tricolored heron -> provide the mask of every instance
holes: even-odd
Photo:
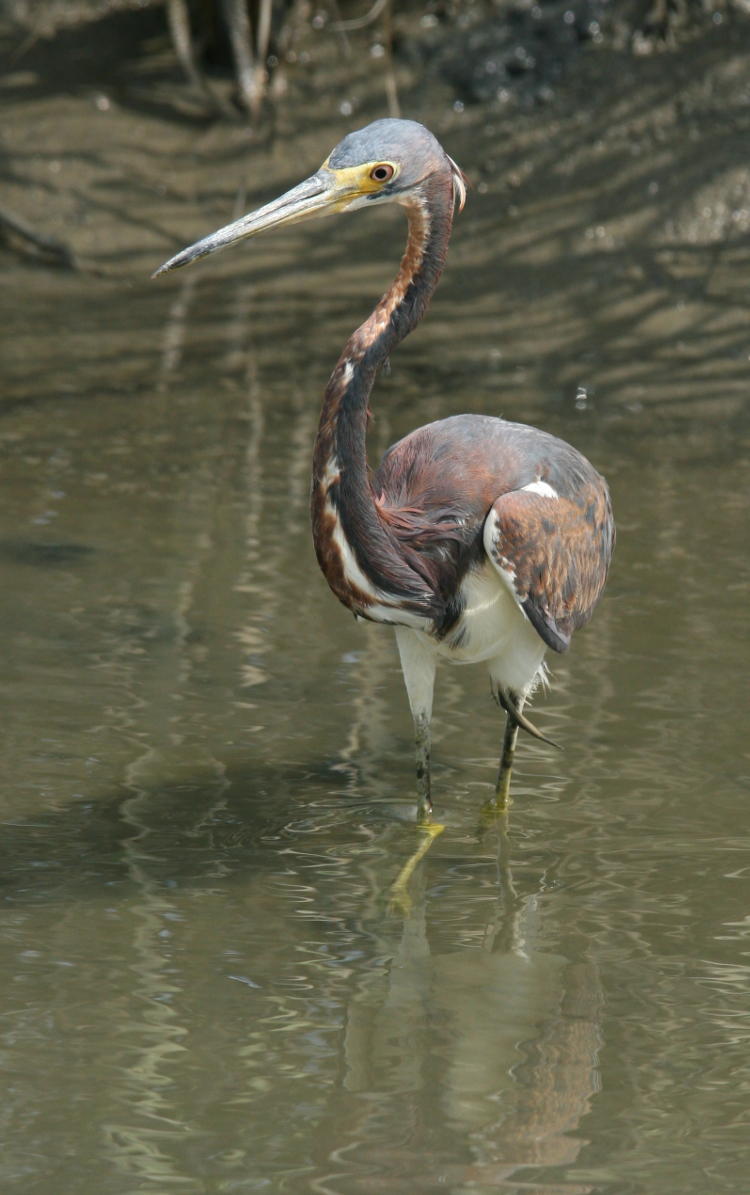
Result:
[[[383,119],[343,138],[316,173],[276,200],[212,234],[171,258],[155,274],[178,268],[260,231],[317,216],[396,202],[406,209],[409,236],[398,274],[369,317],[348,339],[326,388],[314,450],[311,510],[317,559],[332,591],[356,616],[394,626],[416,737],[419,818],[426,822],[431,815],[430,728],[436,662],[441,658],[458,663],[485,662],[493,694],[507,714],[496,791],[498,803],[506,804],[518,728],[548,742],[523,713],[525,703],[544,674],[544,651],[565,652],[574,631],[588,621],[604,587],[614,541],[614,525],[606,482],[580,453],[562,440],[532,427],[483,415],[455,415],[421,427],[390,447],[374,474],[367,468],[366,443],[369,397],[380,366],[420,320],[442,272],[456,204],[463,207],[466,180],[427,128],[409,120]]]

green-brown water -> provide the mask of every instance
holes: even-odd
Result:
[[[411,727],[390,633],[348,618],[316,571],[307,524],[308,471],[320,393],[343,337],[390,276],[403,228],[391,213],[294,231],[157,284],[144,277],[173,247],[159,230],[169,226],[179,244],[223,221],[190,205],[152,206],[130,236],[152,239],[122,280],[9,268],[4,289],[5,404],[0,421],[0,602],[2,753],[0,1048],[4,1078],[0,1188],[29,1195],[311,1191],[331,1195],[498,1192],[696,1195],[747,1190],[749,934],[747,796],[748,410],[747,241],[737,234],[690,239],[691,197],[682,198],[685,157],[650,166],[609,140],[579,175],[574,163],[594,139],[570,118],[551,145],[527,127],[527,180],[509,195],[502,170],[481,177],[487,146],[504,132],[452,124],[445,144],[481,182],[458,224],[448,273],[424,325],[397,354],[373,401],[372,457],[409,428],[454,411],[494,412],[540,424],[577,444],[610,479],[620,534],[606,599],[535,705],[535,720],[565,745],[564,755],[525,740],[520,747],[508,833],[478,817],[493,782],[501,727],[481,670],[442,670],[436,702],[435,797],[445,830],[413,875],[409,905],[393,907],[388,889],[414,847]],[[317,164],[338,134],[324,129],[252,193],[259,201]],[[653,205],[653,179],[673,197]]]

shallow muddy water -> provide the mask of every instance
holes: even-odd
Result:
[[[448,271],[424,326],[399,351],[375,395],[371,458],[411,427],[456,411],[493,412],[539,424],[577,444],[610,479],[620,535],[606,598],[535,704],[535,720],[566,748],[521,743],[508,825],[480,818],[494,778],[501,727],[481,670],[443,668],[436,697],[435,800],[444,829],[396,902],[390,886],[416,845],[410,720],[390,633],[353,623],[317,573],[308,530],[309,461],[321,389],[344,336],[388,279],[403,230],[393,213],[294,230],[155,284],[144,275],[173,249],[152,210],[143,219],[157,248],[142,252],[128,280],[9,268],[5,291],[0,548],[2,758],[0,1038],[5,1072],[0,1187],[33,1195],[193,1192],[479,1192],[701,1194],[747,1190],[748,1042],[748,462],[747,240],[690,241],[688,199],[672,241],[662,212],[649,209],[649,167],[611,144],[597,184],[566,168],[592,139],[570,119],[550,151],[529,132],[530,181],[509,195],[498,173],[484,175],[456,229]],[[256,194],[259,201],[314,166],[330,147],[318,134]],[[223,221],[184,206],[177,244]],[[466,127],[463,163],[471,173],[493,133]],[[665,167],[659,186],[681,186]]]

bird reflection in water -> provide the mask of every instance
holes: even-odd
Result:
[[[466,872],[454,858],[448,875],[441,869],[439,904],[423,867],[416,871],[395,942],[385,939],[378,951],[388,962],[363,973],[346,1009],[343,1086],[354,1098],[344,1106],[335,1155],[350,1180],[376,1172],[384,1188],[419,1190],[422,1172],[454,1189],[533,1191],[541,1195],[585,1195],[593,1188],[572,1174],[560,1174],[560,1186],[543,1173],[549,1168],[574,1168],[585,1140],[580,1127],[599,1088],[602,994],[598,968],[586,958],[569,959],[544,946],[544,905],[538,885],[517,884],[512,874],[505,813],[482,832],[482,858],[495,883],[466,883],[478,873],[475,859]],[[442,1126],[439,1140],[430,1130],[430,1119]]]
[[[602,997],[600,975],[585,946],[574,943],[570,957],[550,949],[544,923],[548,877],[514,876],[507,810],[481,817],[465,853],[455,846],[430,869],[423,855],[409,868],[408,883],[391,886],[387,876],[392,852],[368,838],[358,865],[366,881],[358,891],[358,919],[371,940],[372,963],[357,970],[344,1013],[342,1086],[350,1098],[341,1101],[328,1190],[338,1190],[337,1178],[357,1189],[375,1174],[383,1190],[431,1190],[437,1179],[454,1189],[533,1191],[540,1195],[586,1195],[593,1188],[567,1174],[557,1182],[523,1172],[575,1166],[585,1141],[580,1128],[599,1086]],[[373,633],[360,669],[339,770],[347,777],[350,800],[365,794],[383,807],[390,798],[380,762],[387,739],[386,672],[389,664],[382,639]],[[384,916],[384,897],[397,916]],[[437,1140],[430,1123],[441,1125]]]

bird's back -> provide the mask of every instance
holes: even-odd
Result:
[[[387,451],[371,482],[379,513],[444,601],[445,611],[437,630],[447,632],[459,614],[462,580],[489,555],[496,568],[512,582],[517,600],[548,645],[563,651],[573,630],[587,621],[603,588],[615,536],[607,484],[583,455],[559,438],[534,428],[489,416],[459,415],[425,425],[400,440]],[[485,526],[492,511],[492,526]]]
[[[540,480],[548,482],[561,497],[573,497],[584,485],[602,481],[601,477],[581,453],[559,438],[530,426],[490,416],[463,414],[449,417],[417,428],[388,449],[373,479],[373,485],[387,494],[389,503],[424,503],[426,511],[463,503],[483,516],[498,496]]]

